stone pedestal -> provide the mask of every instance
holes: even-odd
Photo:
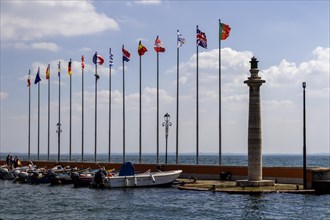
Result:
[[[244,81],[249,87],[249,111],[248,134],[248,180],[243,180],[237,181],[237,185],[250,186],[265,186],[274,185],[274,181],[262,181],[262,148],[261,125],[260,98],[260,88],[263,83],[265,83],[265,80],[262,80],[258,75],[258,60],[254,57],[250,60],[251,66],[251,70],[250,68],[251,77],[248,77],[248,80]]]

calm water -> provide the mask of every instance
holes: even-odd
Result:
[[[47,185],[39,185],[15,184],[10,181],[0,181],[0,194],[1,198],[0,207],[0,219],[181,219],[285,219],[329,219],[330,215],[330,195],[302,195],[275,193],[271,194],[262,194],[257,196],[247,195],[234,195],[222,193],[187,191],[182,191],[173,187],[163,188],[112,189],[97,190],[86,188],[75,188],[71,185],[51,187]]]
[[[184,191],[178,190],[174,187],[160,188],[114,189],[97,190],[86,188],[75,188],[71,185],[59,186],[18,184],[8,181],[0,180],[0,219],[131,219],[254,219],[330,219],[330,195],[300,195],[279,193],[255,195],[234,195],[223,193]],[[302,157],[298,155],[270,155],[263,157],[264,166],[302,166]],[[312,155],[307,158],[308,166],[314,166],[329,167],[329,155]],[[247,165],[247,156],[238,155],[224,155],[223,160],[223,165]],[[218,157],[214,155],[201,155],[199,160],[200,164],[218,164]],[[182,155],[179,163],[195,164],[195,155]],[[155,155],[146,155],[142,157],[144,163],[155,163],[156,159]],[[137,155],[127,155],[126,159],[135,162],[139,160]],[[122,162],[122,155],[114,155],[111,159],[115,162]],[[108,155],[99,155],[97,161],[108,161]],[[85,155],[86,161],[93,161],[94,155]],[[169,159],[170,163],[175,163],[175,156],[171,155]],[[73,155],[73,160],[81,161],[79,155]],[[57,161],[57,155],[51,155],[51,160]],[[48,155],[41,155],[40,159],[46,160]],[[61,160],[68,160],[68,156],[62,155]],[[20,159],[25,159],[26,155],[19,154]],[[164,160],[164,156],[160,156],[161,164]],[[32,159],[36,160],[36,155],[32,155]],[[1,155],[2,160],[6,155]]]
[[[270,167],[278,166],[279,167],[283,166],[286,167],[303,167],[303,159],[302,155],[263,155],[263,166]],[[320,155],[307,155],[307,167],[330,167],[330,156],[325,154]],[[229,166],[247,166],[247,155],[222,155],[222,165]],[[215,165],[219,164],[219,159],[218,155],[212,154],[214,155],[199,155],[199,164],[208,164]],[[191,154],[179,155],[179,164],[196,164],[196,156]],[[142,163],[156,163],[156,155],[148,154],[146,155],[142,155]],[[125,159],[134,163],[138,163],[139,159],[139,156],[135,154],[128,154]],[[121,154],[111,155],[111,162],[123,162],[123,158]],[[108,154],[101,154],[97,156],[97,162],[108,162]],[[84,155],[84,161],[94,161],[94,155],[90,154]],[[168,163],[174,164],[176,160],[175,155],[168,155]],[[81,161],[81,155],[73,154],[71,158],[72,161]],[[58,157],[57,154],[50,154],[50,161],[57,161]],[[28,160],[27,154],[16,154],[22,160]],[[60,160],[63,161],[69,161],[69,155],[61,155]],[[160,154],[159,159],[159,163],[161,164],[165,163],[165,156]],[[40,160],[47,160],[48,156],[45,154],[40,154]],[[0,156],[0,160],[5,160],[7,154],[3,153]],[[31,160],[37,160],[37,155],[32,153]]]

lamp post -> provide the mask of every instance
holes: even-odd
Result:
[[[162,124],[163,128],[165,125],[165,137],[166,145],[165,160],[165,164],[167,164],[167,160],[168,144],[168,138],[169,126],[172,126],[172,123],[170,121],[170,116],[167,112],[164,116],[164,122]]]
[[[57,128],[56,133],[58,133],[58,162],[60,162],[60,134],[62,131],[61,127],[61,123],[59,121],[57,124]]]
[[[305,100],[305,94],[306,82],[304,82],[302,83],[303,91],[303,186],[305,190],[307,187],[306,176],[307,172],[306,167],[306,117]]]

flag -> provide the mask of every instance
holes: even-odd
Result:
[[[34,83],[34,84],[38,84],[41,80],[39,73],[39,67],[38,69],[38,73],[37,71],[36,77]]]
[[[158,35],[155,41],[154,48],[156,52],[165,52],[165,48],[163,44],[159,38]]]
[[[196,34],[197,42],[197,46],[200,46],[204,48],[207,48],[207,40],[206,35],[203,31],[202,33],[197,27],[197,36]]]
[[[219,26],[220,30],[220,33],[219,31],[220,35],[220,38],[218,39],[223,40],[227,39],[230,33],[231,29],[229,25],[222,23],[220,23],[220,28]]]
[[[143,45],[142,45],[141,41],[139,41],[138,52],[138,53],[140,56],[144,55],[144,53],[148,51],[146,47]]]
[[[179,30],[177,33],[178,37],[177,35],[177,46],[178,48],[182,46],[186,41],[186,40],[183,36],[183,35],[179,33]]]
[[[50,64],[48,64],[46,71],[46,79],[49,79],[50,77]]]
[[[59,60],[58,67],[58,77],[60,77],[60,62]]]
[[[126,62],[130,61],[130,53],[126,50],[124,49],[124,45],[122,48],[123,57],[123,61],[127,61]]]
[[[68,64],[68,74],[71,75],[72,74],[72,70],[71,65],[72,65],[71,58]]]
[[[83,70],[85,66],[84,56],[82,54],[81,61],[81,66]]]
[[[27,87],[30,87],[31,82],[30,79],[30,75],[27,80]]]
[[[109,67],[113,66],[113,54],[111,52],[111,48],[109,48]]]
[[[104,63],[104,59],[99,55],[97,53],[96,51],[93,57],[93,63],[95,64],[99,63],[97,64],[102,65]]]

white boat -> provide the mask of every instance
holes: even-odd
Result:
[[[94,183],[98,184],[102,187],[113,188],[139,187],[143,187],[156,186],[166,185],[170,184],[178,178],[182,172],[182,170],[162,171],[157,172],[153,172],[147,171],[143,173],[135,173],[134,167],[131,162],[125,162],[122,166],[119,173],[117,174],[108,173],[106,176],[104,176],[101,171],[95,174]],[[103,175],[102,177],[99,175]]]
[[[155,186],[166,185],[171,183],[177,179],[180,175],[182,172],[182,170],[172,170],[174,171],[147,172],[139,174],[136,174],[128,176],[120,176],[118,175],[110,176],[105,177],[103,182],[104,186],[104,187],[113,188],[138,187]]]

